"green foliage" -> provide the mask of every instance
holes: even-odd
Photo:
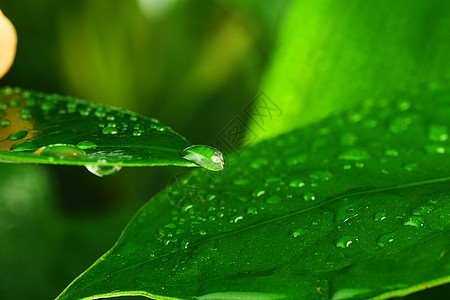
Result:
[[[0,90],[1,95],[0,104],[1,108],[0,115],[1,128],[0,133],[0,157],[1,161],[18,162],[81,165],[87,165],[91,168],[99,168],[99,166],[165,166],[170,165],[190,167],[197,165],[181,157],[181,153],[184,149],[193,145],[168,127],[161,124],[155,119],[144,117],[127,111],[81,101],[73,98],[8,88]]]
[[[450,7],[443,1],[402,0],[398,1],[381,0],[373,1],[345,1],[324,0],[320,1],[293,1],[281,27],[278,42],[269,66],[264,76],[261,88],[284,112],[281,118],[273,118],[262,130],[254,122],[250,128],[263,139],[318,120],[330,114],[344,110],[367,98],[384,97],[391,91],[435,80],[450,80],[450,43],[447,37],[450,30]]]
[[[406,294],[450,281],[450,261],[448,250],[450,231],[450,171],[448,167],[450,144],[448,133],[450,126],[450,90],[433,83],[397,94],[392,101],[367,101],[358,109],[256,144],[242,151],[240,157],[231,156],[228,167],[220,173],[197,170],[159,194],[145,205],[129,224],[115,246],[69,286],[57,299],[84,299],[125,295],[145,295],[153,298],[244,299],[357,299],[375,297],[381,299]]]

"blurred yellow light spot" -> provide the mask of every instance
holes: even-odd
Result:
[[[11,22],[4,16],[0,9],[0,78],[3,77],[10,68],[13,62],[16,52],[17,38],[15,29]]]

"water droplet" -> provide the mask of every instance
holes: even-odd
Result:
[[[187,249],[190,243],[188,240],[182,240],[180,243],[180,249]]]
[[[280,204],[281,202],[281,198],[277,195],[273,195],[269,197],[266,200],[267,203],[270,204]]]
[[[14,145],[11,149],[11,151],[17,152],[24,151],[34,151],[39,148],[33,142],[29,141],[24,141],[24,142]]]
[[[83,149],[92,149],[97,147],[97,145],[92,142],[88,141],[83,141],[77,144],[77,146],[78,148]]]
[[[205,230],[199,230],[198,233],[203,236],[205,236],[207,234]]]
[[[409,101],[405,100],[401,100],[398,104],[398,106],[399,110],[404,111],[408,110],[409,109],[411,105]]]
[[[255,215],[259,212],[257,212],[257,208],[255,207],[249,207],[246,209],[246,213],[248,214]]]
[[[299,237],[305,235],[307,231],[305,229],[301,228],[296,228],[298,229],[293,230],[290,235],[293,237]]]
[[[182,158],[195,163],[201,167],[213,171],[218,171],[223,170],[225,164],[223,156],[221,152],[215,148],[209,146],[199,145],[194,145],[196,146],[191,146],[183,150],[181,153]]]
[[[108,126],[109,127],[105,127],[102,129],[102,133],[105,134],[109,134],[113,135],[118,133],[118,130],[116,128]]]
[[[409,217],[403,224],[403,225],[408,226],[410,226],[418,228],[423,226],[424,225],[424,221],[422,217],[416,216],[411,216],[413,217]]]
[[[186,205],[182,207],[182,211],[186,212],[193,208],[193,204],[186,204]]]
[[[240,178],[242,179],[237,179],[233,181],[233,184],[236,185],[247,185],[249,182],[249,180],[244,178]]]
[[[41,109],[45,112],[47,112],[53,109],[55,105],[54,103],[48,101],[41,103]]]
[[[396,133],[398,133],[397,134],[405,131],[408,130],[413,121],[413,120],[412,116],[408,115],[403,115],[397,117],[390,122],[390,128],[391,132]]]
[[[358,240],[359,239],[355,236],[348,235],[344,235],[336,241],[336,247],[342,248],[346,248],[350,247],[350,245],[357,242]]]
[[[130,118],[131,121],[137,121],[137,119],[138,119],[136,115],[131,115]]]
[[[445,147],[440,145],[429,145],[425,146],[425,149],[428,154],[443,154],[448,152],[449,151],[448,148]]]
[[[323,181],[327,181],[331,179],[332,175],[331,172],[327,171],[324,171],[318,170],[313,172],[309,175],[311,179],[319,180]]]
[[[0,123],[1,128],[4,128],[8,126],[9,124],[10,126],[10,121],[8,120],[2,120]]]
[[[376,221],[381,221],[386,219],[386,217],[387,213],[385,212],[379,212],[375,214],[374,219]]]
[[[31,113],[32,112],[28,109],[25,108],[21,110],[21,119],[25,120],[29,120],[32,119]]]
[[[346,150],[339,155],[339,159],[346,160],[357,161],[362,160],[366,160],[370,158],[369,154],[365,151],[361,149],[353,148]]]
[[[260,197],[266,193],[267,192],[263,189],[257,189],[253,191],[252,194],[253,197]]]
[[[243,220],[244,217],[241,215],[237,215],[235,216],[230,218],[229,221],[231,223],[236,223],[242,220]]]
[[[115,116],[113,115],[109,115],[105,118],[109,121],[114,121],[115,120]]]
[[[107,176],[115,174],[121,170],[121,167],[119,166],[109,166],[91,165],[85,165],[86,168],[93,174],[100,177]]]
[[[142,130],[134,130],[132,133],[133,136],[141,136],[143,132]]]
[[[309,193],[305,193],[303,196],[303,199],[306,201],[312,201],[316,200],[315,194],[311,192],[307,192]]]
[[[380,236],[377,240],[377,245],[381,247],[385,247],[386,246],[394,241],[395,234],[393,233],[388,233]]]
[[[12,107],[16,107],[20,106],[20,100],[16,99],[10,101],[10,106]]]
[[[19,130],[14,133],[10,135],[8,139],[11,140],[19,140],[25,138],[27,136],[28,132],[24,130]]]
[[[305,182],[299,179],[296,179],[292,180],[289,184],[290,187],[296,188],[300,188],[304,186],[305,186]]]
[[[410,172],[415,171],[416,171],[418,167],[418,164],[416,163],[407,163],[406,164],[405,163],[403,167],[404,169],[405,170]]]
[[[411,213],[416,216],[423,215],[427,214],[431,212],[433,208],[430,206],[420,206],[420,207],[413,209]]]
[[[395,149],[393,149],[389,148],[391,149],[386,149],[385,154],[388,156],[397,157],[399,154],[397,150]]]
[[[446,127],[445,126],[435,125],[431,125],[429,129],[428,136],[431,140],[438,142],[442,142],[447,140],[448,138],[448,131]]]
[[[45,146],[36,150],[33,154],[34,155],[49,157],[53,159],[55,158],[60,159],[78,159],[83,158],[87,155],[83,150],[76,147],[72,145],[66,144],[55,144],[51,145]]]

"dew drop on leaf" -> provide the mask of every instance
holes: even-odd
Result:
[[[102,129],[102,133],[104,134],[108,134],[113,135],[118,133],[118,130],[115,128],[111,126],[107,126],[109,127],[105,127]]]
[[[443,154],[448,152],[449,151],[448,148],[444,147],[444,146],[432,144],[433,145],[427,145],[426,144],[425,149],[428,154]]]
[[[385,247],[386,246],[394,241],[395,234],[393,233],[388,233],[380,236],[377,240],[377,245],[381,247]]]
[[[405,163],[403,167],[404,169],[405,170],[410,172],[415,171],[416,171],[418,167],[418,164],[416,163],[407,163],[406,164]]]
[[[188,240],[182,240],[180,243],[180,248],[181,250],[186,249],[187,249],[190,243]]]
[[[376,221],[381,221],[386,219],[386,217],[387,213],[385,212],[379,212],[375,214],[374,219]]]
[[[386,149],[385,154],[388,156],[397,157],[399,154],[397,150],[396,149],[388,148],[390,149]]]
[[[27,136],[28,132],[24,130],[19,130],[9,136],[8,139],[11,140],[19,140]]]
[[[255,215],[259,212],[257,212],[257,208],[255,207],[249,207],[246,209],[246,213],[248,214]]]
[[[299,179],[296,179],[292,180],[289,184],[290,187],[296,188],[300,188],[304,186],[305,186],[305,182]]]
[[[267,192],[263,189],[257,189],[253,191],[252,194],[253,197],[260,197],[266,193]]]
[[[224,161],[223,155],[220,151],[213,147],[202,145],[195,145],[184,149],[181,153],[182,158],[195,163],[199,166],[212,171],[218,171],[223,170],[225,162]]]
[[[359,239],[355,236],[349,235],[345,235],[341,237],[336,241],[336,247],[341,248],[347,248],[354,243],[356,243],[358,240]]]
[[[270,204],[280,204],[281,202],[281,198],[277,195],[273,195],[269,197],[266,200],[267,203]]]
[[[108,166],[90,165],[86,165],[85,167],[93,174],[100,177],[107,176],[115,174],[121,170],[121,167],[119,166]]]
[[[0,123],[1,128],[4,128],[10,125],[10,121],[8,120],[2,120]]]
[[[242,220],[243,220],[243,216],[241,215],[238,215],[234,216],[231,218],[229,220],[230,223],[236,223]]]
[[[293,230],[290,235],[293,237],[298,237],[302,236],[306,234],[306,230],[302,228],[298,228],[294,230]]]
[[[89,141],[83,141],[77,144],[77,146],[78,148],[83,149],[92,149],[97,147],[98,146],[94,143]]]
[[[442,142],[447,140],[448,138],[448,131],[446,127],[444,126],[435,125],[431,125],[429,129],[428,136],[432,141],[438,142]]]
[[[14,145],[11,149],[11,151],[17,152],[24,151],[34,151],[38,149],[39,147],[35,145],[32,141],[24,141],[24,142]]]
[[[413,217],[409,217],[403,224],[403,225],[408,226],[410,226],[418,228],[423,226],[424,225],[424,221],[422,217],[416,216],[411,216]]]
[[[314,201],[316,198],[315,194],[311,192],[307,192],[309,193],[305,193],[303,196],[303,199],[306,201]]]
[[[356,148],[352,148],[346,150],[339,155],[339,159],[343,160],[358,161],[362,160],[366,160],[370,158],[369,154],[364,150]]]
[[[433,208],[430,206],[421,206],[414,209],[413,209],[411,213],[416,216],[424,215],[429,213],[431,212]]]
[[[83,158],[87,155],[83,150],[78,148],[75,146],[67,144],[55,144],[42,147],[33,152],[34,155],[41,156],[49,157],[53,159],[55,158],[60,159],[78,159]]]

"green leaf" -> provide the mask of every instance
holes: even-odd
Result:
[[[123,166],[163,166],[170,165],[188,167],[199,165],[181,157],[183,150],[194,145],[168,127],[161,124],[155,119],[149,118],[124,110],[86,102],[73,98],[47,94],[7,87],[0,90],[0,161],[7,162],[88,165],[88,169],[99,175],[106,175],[115,172]]]
[[[381,299],[406,294],[450,281],[449,243],[450,239],[450,144],[448,136],[450,125],[450,90],[431,85],[396,95],[395,101],[369,101],[361,108],[256,144],[229,158],[229,166],[221,173],[196,170],[162,192],[144,206],[129,224],[114,247],[82,274],[57,299],[83,299],[135,294],[154,298],[243,299],[357,299],[375,297]]]
[[[386,96],[386,91],[412,86],[436,80],[450,80],[450,41],[447,37],[450,30],[450,6],[441,1],[399,0],[394,2],[387,0],[369,1],[345,1],[321,0],[319,1],[292,1],[281,28],[277,45],[261,86],[262,91],[283,111],[281,117],[274,113],[274,107],[263,96],[259,99],[249,134],[255,132],[259,138],[267,138],[313,122],[330,114],[344,110],[367,98]],[[261,128],[261,116],[264,120]]]

